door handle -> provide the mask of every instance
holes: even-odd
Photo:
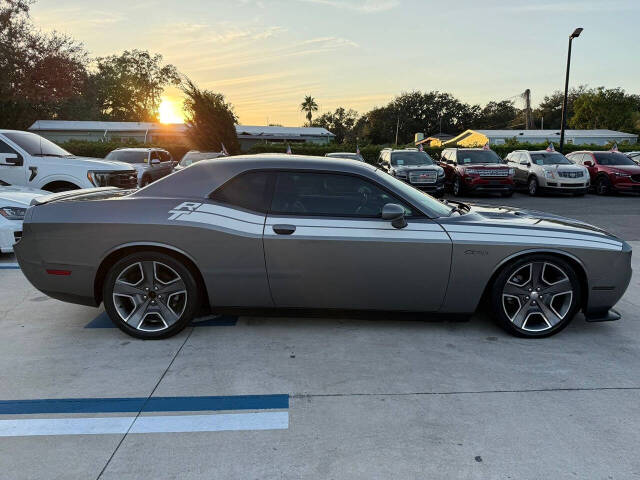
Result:
[[[273,225],[273,230],[276,234],[283,235],[290,235],[294,233],[296,229],[295,225],[279,224],[277,225]]]

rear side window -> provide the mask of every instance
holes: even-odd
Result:
[[[268,172],[249,172],[240,175],[230,180],[210,195],[211,200],[232,206],[263,213],[267,212],[270,201],[270,187],[272,175]]]
[[[168,152],[162,151],[159,152],[161,162],[167,162],[171,161],[172,157],[171,156]]]
[[[0,141],[0,153],[6,153],[13,154],[17,153],[16,151],[4,142],[1,139]]]
[[[277,178],[271,209],[272,213],[296,215],[310,215],[364,217],[380,217],[384,205],[388,203],[396,203],[404,206],[403,202],[398,201],[395,197],[370,181],[349,175],[316,173],[280,172]],[[411,215],[411,210],[405,206],[406,215]]]

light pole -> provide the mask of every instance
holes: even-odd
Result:
[[[561,125],[560,146],[559,151],[563,153],[564,142],[566,122],[567,111],[568,95],[568,90],[569,78],[572,43],[572,39],[579,37],[584,28],[579,27],[575,29],[573,33],[570,35],[569,40],[567,60],[566,73],[564,95],[562,109]]]

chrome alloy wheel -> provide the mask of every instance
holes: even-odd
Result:
[[[187,292],[185,282],[176,271],[164,263],[149,260],[134,263],[124,268],[117,278],[113,287],[113,302],[117,313],[126,324],[140,331],[147,332],[158,332],[166,329],[178,321],[183,314],[187,306]]]
[[[571,310],[574,294],[573,287],[568,275],[563,269],[552,263],[541,261],[535,261],[522,265],[513,272],[505,284],[502,293],[502,305],[505,315],[516,328],[529,332],[543,332],[552,328],[563,320]]]

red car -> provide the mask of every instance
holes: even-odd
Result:
[[[452,190],[456,197],[471,192],[486,192],[499,193],[505,197],[511,196],[515,188],[514,177],[515,171],[504,163],[502,159],[492,150],[479,148],[448,148],[442,151],[440,165],[444,168],[446,185]]]
[[[603,195],[614,192],[640,192],[640,167],[635,162],[625,155],[619,152],[611,151],[576,151],[565,156],[576,164],[586,166],[590,174],[591,183],[595,188],[596,194]]]

